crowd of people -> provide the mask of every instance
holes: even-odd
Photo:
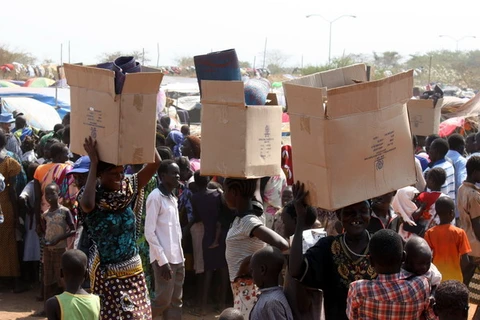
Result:
[[[308,193],[301,181],[293,184],[291,167],[277,176],[254,179],[207,177],[201,175],[201,139],[190,134],[188,125],[178,130],[170,129],[168,117],[161,118],[157,125],[155,161],[151,164],[119,166],[103,162],[98,155],[96,141],[86,137],[84,142],[85,156],[72,154],[69,149],[70,139],[69,114],[50,132],[39,132],[29,126],[23,114],[1,114],[0,119],[0,183],[0,231],[0,281],[9,280],[14,292],[22,292],[40,281],[42,289],[38,298],[45,302],[45,310],[38,314],[53,319],[181,319],[185,296],[190,296],[190,312],[202,318],[214,303],[221,319],[327,319],[467,319],[469,302],[476,306],[480,300],[480,186],[480,135],[465,137],[455,133],[446,139],[437,136],[413,137],[417,182],[411,186],[331,212],[307,205]],[[183,291],[190,278],[194,285]]]

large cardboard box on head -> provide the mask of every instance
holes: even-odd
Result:
[[[150,163],[154,161],[155,136],[156,128],[156,100],[163,74],[155,72],[146,72],[127,74],[122,94],[116,95],[114,82],[115,76],[113,71],[90,67],[71,65],[65,65],[65,71],[71,94],[71,151],[78,154],[85,154],[83,144],[85,138],[90,136],[97,140],[99,156],[102,161],[118,165]]]
[[[413,83],[413,72],[408,72],[378,81],[366,82],[365,65],[357,65],[350,67],[321,73],[297,81],[283,83],[290,116],[294,174],[296,179],[304,183],[310,194],[309,200],[312,205],[329,210],[334,210],[388,193],[416,182],[413,149],[406,103],[411,95]]]
[[[409,115],[412,134],[419,136],[428,136],[432,134],[438,134],[441,118],[441,107],[444,99],[438,99],[436,103],[433,99],[411,99],[407,104]]]
[[[202,156],[201,174],[206,175],[239,178],[256,178],[279,175],[281,170],[282,107],[277,105],[257,106],[246,106],[245,101],[244,86],[242,81],[209,81],[203,80],[201,84],[202,88],[202,124],[201,128],[202,146]],[[268,99],[273,103],[277,101],[275,95],[270,95]]]

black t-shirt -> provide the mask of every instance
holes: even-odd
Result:
[[[365,257],[358,257],[348,253],[348,249],[344,246],[343,235],[335,236],[331,236],[320,239],[316,244],[305,253],[304,258],[307,262],[303,261],[303,278],[300,279],[303,284],[310,287],[322,289],[324,294],[324,307],[326,320],[348,320],[346,313],[347,296],[350,283],[357,280],[364,279],[370,280],[376,278],[376,274],[367,257],[368,251],[364,252]],[[351,256],[356,260],[352,260]]]

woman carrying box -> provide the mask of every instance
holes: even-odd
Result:
[[[132,201],[141,189],[146,186],[159,167],[161,160],[159,154],[155,151],[155,162],[147,165],[136,174],[125,179],[123,166],[118,166],[106,163],[99,160],[96,143],[92,138],[85,139],[84,147],[91,161],[90,169],[86,185],[80,192],[78,197],[80,205],[89,234],[94,243],[94,252],[89,265],[92,292],[100,296],[101,300],[101,319],[151,319],[150,299],[148,294],[138,247],[136,242],[139,236],[139,229],[141,222],[141,215],[135,215],[131,207]]]

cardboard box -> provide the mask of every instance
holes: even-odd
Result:
[[[305,183],[310,193],[309,201],[312,205],[329,210],[335,210],[364,200],[373,198],[415,183],[416,179],[412,143],[406,103],[411,96],[413,84],[413,72],[407,72],[377,81],[352,84],[358,80],[366,80],[365,65],[358,65],[347,68],[340,69],[314,75],[296,82],[309,83],[307,86],[289,82],[283,84],[289,107],[294,173],[295,179]]]
[[[245,101],[243,81],[208,81],[204,80],[200,83],[202,87],[202,125],[201,129],[202,143],[202,159],[201,171],[202,175],[206,175],[239,178],[256,178],[279,175],[281,171],[282,107],[277,105],[259,106],[246,106]],[[268,99],[272,102],[276,102],[276,96],[270,95]]]
[[[78,154],[85,154],[83,146],[85,138],[91,136],[97,140],[99,156],[102,161],[118,165],[150,163],[154,161],[154,156],[156,124],[156,100],[163,74],[154,72],[147,72],[127,74],[122,94],[115,95],[114,72],[109,70],[65,64],[65,72],[70,89],[71,99],[71,151]]]
[[[443,99],[439,99],[435,105],[434,100],[430,99],[411,99],[407,104],[412,134],[419,136],[428,136],[432,134],[438,134],[441,117],[441,108]]]

